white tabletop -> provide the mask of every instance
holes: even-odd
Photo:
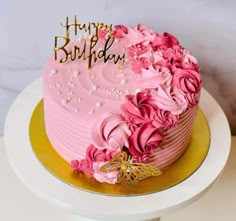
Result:
[[[17,220],[32,221],[30,220],[39,221],[43,220],[48,221],[55,220],[59,221],[72,220],[70,215],[57,208],[50,205],[40,199],[34,194],[29,191],[18,179],[10,167],[6,154],[2,137],[0,137],[0,205],[0,220],[9,221]],[[161,221],[206,221],[235,221],[236,199],[236,193],[235,189],[236,183],[236,135],[232,139],[232,145],[230,157],[222,176],[212,188],[201,199],[184,209],[172,214],[162,217]],[[80,219],[84,221],[88,219]]]

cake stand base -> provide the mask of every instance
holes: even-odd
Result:
[[[100,221],[96,219],[91,219],[82,217],[75,215],[71,215],[69,220],[72,221]],[[142,220],[145,221],[161,221],[161,218],[153,218],[155,219]]]

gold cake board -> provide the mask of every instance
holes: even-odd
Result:
[[[118,184],[113,185],[105,183],[100,183],[86,175],[81,173],[75,173],[67,162],[59,156],[50,143],[45,130],[43,106],[43,100],[41,100],[33,112],[29,127],[29,136],[33,151],[40,162],[51,174],[70,185],[83,190],[101,194],[116,196],[127,196],[147,194],[167,189],[179,183],[187,178],[197,170],[204,160],[208,152],[210,144],[210,132],[206,118],[200,107],[199,109],[194,124],[192,138],[188,148],[182,156],[159,176],[157,177],[150,177],[140,182],[135,186],[131,188]]]

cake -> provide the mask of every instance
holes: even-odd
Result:
[[[196,59],[180,45],[176,37],[168,33],[159,34],[144,25],[139,24],[133,28],[122,25],[107,26],[102,23],[98,26],[94,25],[95,33],[68,41],[71,26],[67,26],[67,35],[63,39],[66,43],[61,47],[55,47],[54,53],[46,62],[43,75],[44,103],[44,117],[47,136],[53,147],[60,156],[69,163],[74,171],[86,174],[100,182],[106,182],[112,184],[120,183],[130,186],[147,177],[159,175],[179,158],[186,150],[191,139],[194,120],[196,116],[202,83]],[[77,26],[81,30],[85,30],[85,26]]]

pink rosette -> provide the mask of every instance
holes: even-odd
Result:
[[[139,24],[135,27],[135,31],[136,30],[144,36],[144,41],[141,43],[144,45],[149,45],[150,42],[153,41],[154,37],[154,32],[152,30],[145,26],[141,24]]]
[[[112,35],[116,38],[123,38],[124,36],[124,35],[128,34],[128,28],[126,26],[122,25],[115,25],[115,27],[112,33]]]
[[[132,131],[138,126],[146,122],[148,122],[152,121],[156,111],[156,107],[149,94],[145,92],[140,92],[135,95],[127,95],[126,98],[126,102],[121,106],[121,110],[123,111],[125,118],[129,127]]]
[[[80,170],[80,162],[77,160],[72,160],[70,164],[74,171],[79,172]]]
[[[128,48],[128,54],[132,57],[140,56],[141,55],[145,54],[149,50],[151,49],[150,46],[146,46],[140,43],[139,44],[133,45],[132,46]]]
[[[162,35],[155,34],[154,37],[153,41],[151,42],[152,48],[153,46],[154,51],[158,50],[158,48],[169,48],[175,45],[178,45],[179,43],[177,39],[177,38],[170,34],[166,32]]]
[[[119,172],[117,170],[106,173],[101,172],[100,168],[107,162],[94,162],[93,165],[93,169],[94,173],[93,176],[97,181],[101,182],[105,182],[110,184],[114,184],[117,183],[118,178],[118,174]]]
[[[148,69],[142,69],[142,74],[143,72],[142,78],[138,79],[137,80],[137,84],[141,86],[139,87],[151,89],[149,88],[155,88],[159,85],[164,85],[169,86],[171,83],[172,79],[172,75],[170,71],[170,70],[165,67],[157,66],[151,67],[147,70]]]
[[[149,58],[143,57],[142,58],[138,58],[133,60],[131,63],[132,70],[136,73],[141,73],[142,71],[142,69],[148,69],[150,67],[151,63],[148,59]]]
[[[129,138],[130,145],[129,150],[129,151],[133,156],[138,157],[146,156],[153,152],[153,150],[159,146],[160,142],[163,138],[158,131],[159,130],[155,127],[149,122],[148,122],[137,128],[136,129],[133,133]]]
[[[94,172],[92,162],[90,159],[82,159],[80,162],[80,171],[85,173],[91,176],[92,176]]]
[[[165,129],[175,127],[178,123],[179,119],[179,115],[174,115],[169,111],[164,110],[160,109],[158,109],[154,117],[154,126],[158,128],[163,128]]]
[[[192,56],[189,52],[185,52],[187,53],[182,57],[182,62],[181,64],[183,69],[193,70],[194,71],[199,72],[199,66],[198,66],[196,58]]]
[[[194,105],[198,103],[199,99],[199,95],[202,84],[202,81],[199,73],[193,70],[185,70],[177,68],[176,68],[173,75],[173,84],[175,85],[185,93],[186,97],[189,107],[193,107]]]
[[[106,29],[99,29],[98,32],[98,37],[103,40],[106,38],[107,34],[108,33]]]
[[[174,115],[178,115],[182,113],[186,110],[188,105],[183,92],[175,86],[173,87],[169,86],[165,88],[161,86],[156,89],[151,90],[150,92],[155,102],[155,103],[160,109],[165,110],[170,112]]]
[[[96,148],[102,150],[106,149],[108,152],[112,152],[119,151],[125,146],[128,147],[129,143],[128,142],[128,136],[129,138],[131,132],[130,131],[123,117],[119,114],[109,113],[105,113],[107,114],[102,115],[95,123],[92,128],[91,135],[93,141]]]
[[[92,143],[91,146],[90,144],[86,151],[86,159],[93,161],[93,162],[106,161],[111,159],[111,153],[107,154],[105,150],[101,150],[96,148]]]

